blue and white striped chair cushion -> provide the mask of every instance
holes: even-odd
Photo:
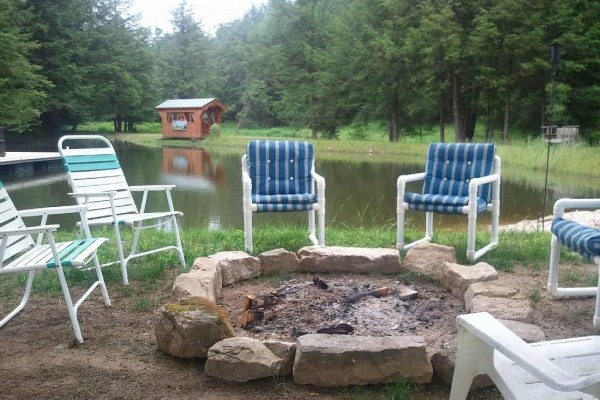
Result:
[[[553,220],[551,228],[551,232],[557,237],[559,242],[563,245],[587,258],[591,259],[596,256],[600,256],[600,230],[585,226],[573,221],[559,217],[558,217]]]
[[[249,173],[252,183],[252,203],[257,205],[257,212],[272,211],[303,211],[313,209],[317,201],[317,197],[313,192],[313,182],[311,174],[314,156],[313,147],[310,142],[255,140],[250,142],[247,149],[247,160],[249,168]]]
[[[495,144],[456,144],[434,143],[429,146],[427,155],[426,170],[422,194],[406,193],[404,199],[409,205],[409,209],[453,214],[462,213],[462,207],[468,204],[468,195],[469,183],[471,179],[491,175],[494,163]],[[480,187],[477,199],[477,212],[488,210],[486,203],[490,200],[491,192],[491,184],[487,184]]]
[[[427,194],[407,193],[405,196],[405,200],[408,204],[410,209],[420,211],[453,214],[464,214],[463,207],[468,205],[468,197],[462,196],[437,195]],[[487,211],[487,201],[479,197],[477,200],[477,212]]]

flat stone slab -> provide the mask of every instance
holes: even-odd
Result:
[[[258,379],[277,375],[280,370],[283,361],[259,340],[246,337],[236,337],[223,340],[217,343],[209,349],[206,363],[204,369],[205,375],[216,377],[224,380],[238,382],[246,382],[253,379]]]
[[[523,322],[511,320],[499,319],[499,321],[526,342],[530,343],[537,342],[545,341],[545,335],[541,328],[537,326],[532,324],[528,324]]]
[[[276,249],[264,252],[258,255],[261,262],[261,274],[267,274],[280,271],[296,271],[300,262],[298,256],[294,253],[281,248],[282,249]]]
[[[438,280],[442,279],[445,267],[444,262],[456,263],[455,248],[432,243],[422,243],[408,250],[404,259],[403,268],[428,276]]]
[[[498,279],[498,274],[495,268],[488,264],[483,262],[478,263],[474,265],[470,265],[466,266],[454,263],[447,263],[446,261],[442,283],[444,286],[451,290],[454,296],[463,300],[465,293],[470,285],[479,282],[490,281]]]
[[[478,282],[470,285],[467,290],[464,296],[465,309],[467,312],[471,312],[473,298],[477,296],[482,296],[494,298],[509,298],[519,294],[519,289],[515,287],[511,286],[507,283],[503,283],[499,281],[488,281],[484,282]]]
[[[395,382],[402,378],[414,383],[427,383],[431,381],[433,370],[426,353],[425,341],[419,336],[397,336],[375,337],[316,334],[309,334],[298,337],[293,373],[294,382],[298,384],[309,384],[322,387],[332,386],[362,385]]]
[[[222,279],[220,267],[217,260],[206,257],[200,257],[195,260],[193,265],[189,272],[181,274],[175,279],[172,291],[172,297],[177,300],[187,297],[203,297],[215,302],[220,296],[222,285]]]
[[[335,246],[327,247],[309,246],[301,249],[298,253],[300,259],[299,270],[305,272],[321,272],[325,273],[330,272],[365,273],[375,272],[386,273],[395,273],[401,271],[400,255],[398,250],[382,248],[369,248],[339,247]]]
[[[222,281],[222,285],[225,286],[241,281],[257,277],[261,275],[261,260],[241,251],[230,251],[226,252],[218,252],[208,257],[217,261],[221,271]]]
[[[528,299],[498,298],[492,298],[484,296],[475,296],[472,302],[471,313],[484,312],[484,311],[488,312],[493,316],[498,319],[512,320],[527,323],[531,323],[533,310]]]

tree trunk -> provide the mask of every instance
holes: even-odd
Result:
[[[245,105],[244,106],[242,110],[236,117],[238,117],[239,114],[238,123],[236,126],[236,134],[238,134],[240,129],[242,125],[246,122],[248,113],[249,113],[250,107],[251,106]]]
[[[397,97],[394,93],[391,103],[390,117],[389,128],[389,140],[392,142],[397,142],[399,139],[398,122],[399,116],[398,118],[397,103]]]
[[[510,112],[511,98],[511,94],[510,89],[506,95],[504,111],[503,132],[503,143],[507,143],[509,139],[509,120]]]
[[[443,143],[445,142],[445,116],[443,98],[442,94],[440,92],[439,101],[439,112],[440,138],[440,142]]]
[[[453,118],[453,122],[455,134],[455,142],[464,142],[464,128],[460,116],[460,104],[459,95],[458,80],[456,74],[453,74],[452,79],[452,98]]]

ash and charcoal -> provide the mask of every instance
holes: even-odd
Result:
[[[309,333],[349,334],[365,336],[386,336],[408,334],[418,334],[439,328],[438,324],[447,325],[461,310],[462,304],[443,289],[431,283],[418,283],[412,284],[382,277],[373,278],[369,275],[328,275],[318,277],[298,274],[296,278],[285,281],[280,287],[273,289],[265,288],[264,282],[260,285],[245,284],[242,288],[232,289],[230,294],[225,289],[223,304],[234,320],[246,310],[240,309],[241,297],[252,296],[257,299],[254,305],[260,312],[262,319],[246,324],[245,335],[252,336],[263,339],[291,339]],[[231,298],[241,290],[248,291],[235,301]],[[444,327],[453,330],[452,326]]]

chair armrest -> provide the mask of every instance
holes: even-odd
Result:
[[[317,182],[317,185],[325,185],[325,181],[324,177],[314,171],[311,171],[311,175],[313,179]]]
[[[496,181],[500,179],[500,175],[496,174],[493,174],[485,176],[471,179],[469,182],[469,189]]]
[[[173,185],[145,185],[141,186],[129,186],[128,189],[133,192],[144,191],[157,191],[170,190],[175,188],[177,186]]]
[[[75,193],[73,192],[69,193],[70,196],[75,197],[87,197],[85,198],[92,197],[113,197],[115,196],[117,192],[115,191],[109,191],[105,192],[87,192]]]
[[[43,225],[39,226],[25,227],[14,229],[0,229],[0,237],[9,236],[14,236],[16,235],[20,236],[28,234],[45,233],[54,232],[59,228],[59,224],[54,224],[50,225]]]
[[[46,215],[52,215],[72,213],[79,213],[84,210],[87,210],[87,207],[82,205],[75,205],[71,206],[66,206],[52,207],[21,210],[17,213],[22,217],[32,217]]]
[[[600,372],[584,377],[580,377],[570,374],[542,355],[487,312],[477,313],[457,316],[457,322],[473,335],[480,339],[492,348],[503,354],[515,363],[553,389],[561,391],[572,391],[579,390],[600,381]]]
[[[563,198],[565,199],[560,199],[555,202],[553,210],[554,217],[562,217],[564,213],[565,209],[582,208],[592,209],[596,209],[600,208],[600,199],[577,199]]]
[[[420,172],[422,173],[417,173],[404,175],[400,175],[397,180],[397,187],[404,186],[405,183],[418,181],[423,180],[424,180],[426,176],[426,172]]]

